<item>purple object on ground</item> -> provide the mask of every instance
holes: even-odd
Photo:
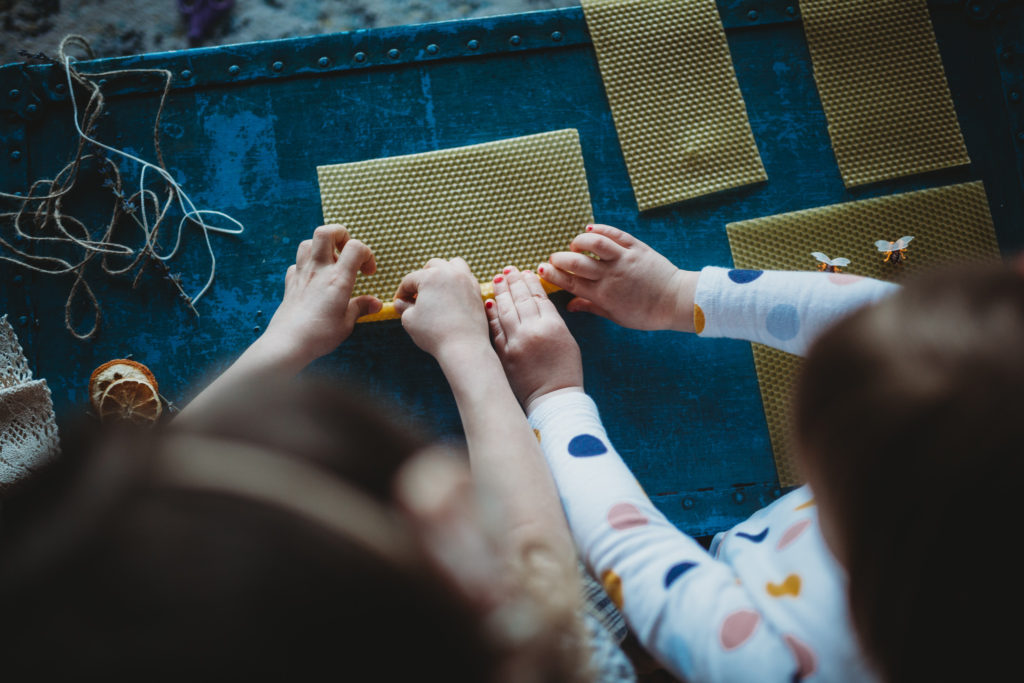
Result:
[[[210,26],[232,9],[235,0],[178,0],[179,10],[188,23],[188,35],[190,42],[195,43],[201,40],[205,35]]]

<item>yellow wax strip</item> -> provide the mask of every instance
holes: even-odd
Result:
[[[381,310],[377,313],[364,316],[357,319],[356,323],[375,322],[386,320],[399,319],[400,314],[396,311],[394,301],[388,301],[383,303]],[[480,283],[481,300],[493,299],[495,295],[493,282]],[[539,279],[546,293],[551,293],[561,289],[543,279]]]

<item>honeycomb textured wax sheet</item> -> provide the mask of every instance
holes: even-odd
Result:
[[[954,261],[999,258],[999,252],[983,184],[979,181],[817,208],[728,224],[727,232],[736,268],[784,270],[814,270],[818,264],[809,252],[820,251],[832,258],[846,257],[852,261],[842,272],[896,282],[916,272]],[[790,429],[791,422],[790,401],[800,363],[799,357],[762,345],[753,344],[754,360],[771,441],[781,486],[801,484],[795,464]],[[873,244],[878,240],[893,241],[904,236],[913,236],[903,263],[884,262],[885,255]]]
[[[641,211],[748,184],[764,181],[767,177],[749,123],[715,0],[583,0],[582,4],[614,122],[638,206]]]
[[[423,266],[429,259],[463,257],[478,280],[489,280],[506,265],[532,269],[554,251],[565,249],[573,237],[594,220],[578,134],[573,128],[469,146],[409,155],[317,167],[325,222],[345,225],[352,236],[368,244],[375,253],[378,267],[376,275],[358,277],[354,295],[371,294],[389,302],[405,275]]]
[[[800,7],[814,74],[843,182],[850,187],[970,163],[948,86],[925,0],[801,0]]]

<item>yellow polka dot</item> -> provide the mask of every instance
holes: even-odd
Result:
[[[794,511],[798,511],[812,507],[815,505],[815,501],[813,498],[795,508],[794,507]]]
[[[776,584],[769,581],[766,585],[766,592],[773,597],[783,597],[789,595],[795,597],[799,596],[802,583],[800,577],[795,574],[789,574],[781,584]]]
[[[539,430],[533,428],[533,432],[539,444],[540,442],[541,444],[541,434]]]
[[[601,582],[606,592],[617,608],[621,610],[623,605],[623,599],[621,579],[615,572],[609,569],[601,573]]]
[[[705,318],[704,313],[698,305],[694,304],[693,319],[695,332],[698,334],[702,333],[705,327]]]

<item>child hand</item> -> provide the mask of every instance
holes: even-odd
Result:
[[[463,259],[455,258],[447,261],[434,257],[421,269],[405,276],[395,296],[395,308],[401,316],[402,325],[419,347],[443,363],[448,350],[474,346],[489,348],[487,325],[480,293],[480,285]]]
[[[494,280],[495,298],[485,306],[494,345],[513,391],[528,414],[537,399],[560,389],[576,389],[583,391],[583,374],[579,348],[554,305],[548,298],[536,274],[526,271],[521,273],[512,266]]]
[[[373,296],[350,297],[358,273],[372,274],[376,268],[374,256],[365,244],[350,237],[346,229],[338,224],[317,227],[311,239],[298,244],[295,264],[289,267],[285,276],[285,291],[282,301],[260,340],[296,361],[298,368],[332,351],[350,335],[358,317],[379,311],[382,303]]]
[[[545,280],[576,295],[568,304],[568,310],[595,313],[626,327],[644,330],[672,329],[693,332],[693,299],[698,273],[680,270],[658,252],[629,234],[611,226],[595,224],[587,227],[587,232],[577,235],[570,245],[571,252],[558,252],[551,255],[549,263],[538,266],[538,272]],[[598,256],[598,260],[580,252],[590,252]]]

